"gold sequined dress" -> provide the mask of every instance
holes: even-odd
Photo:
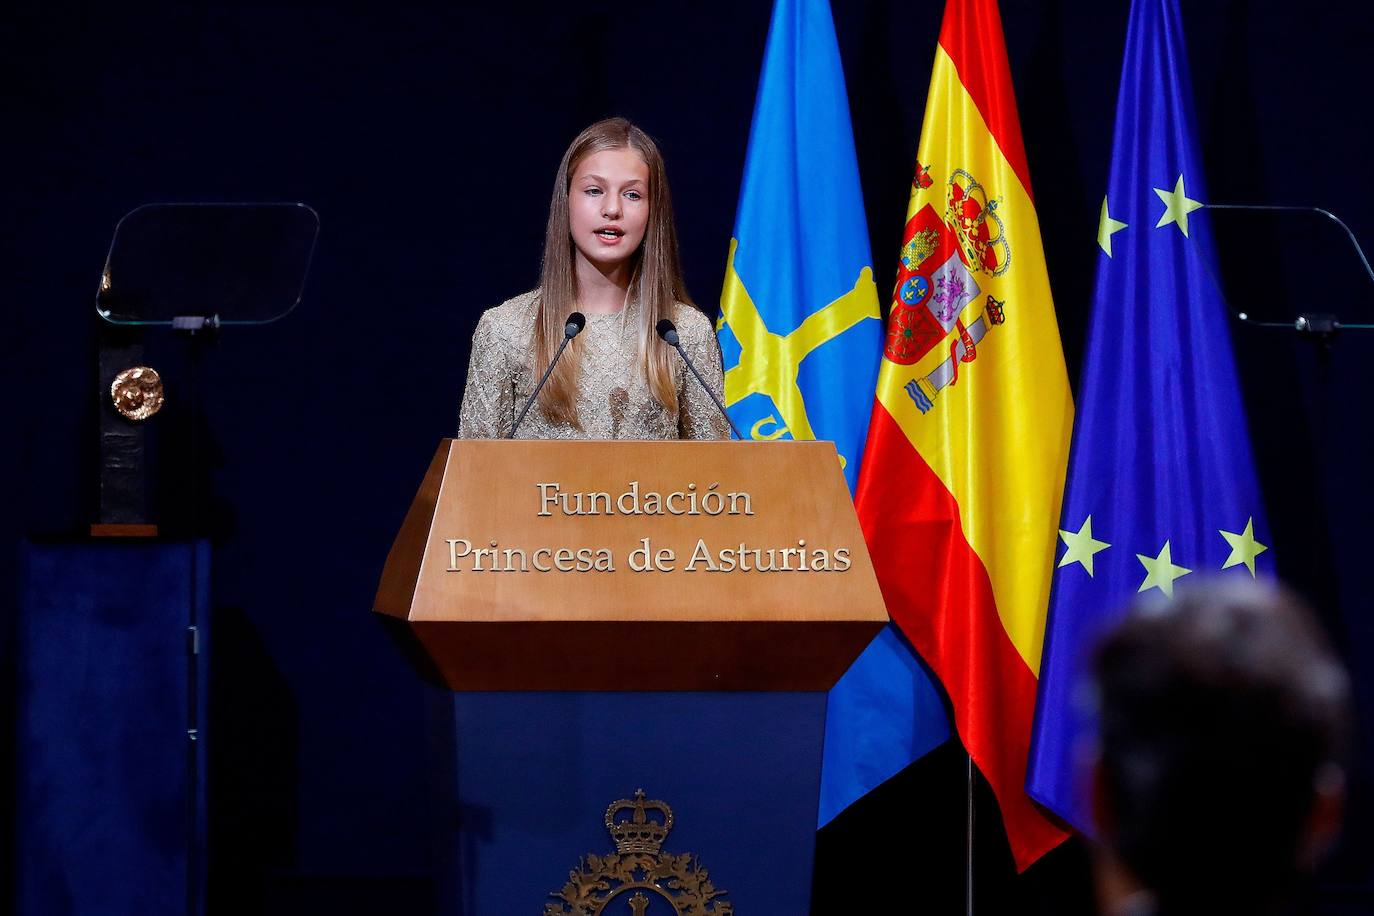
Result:
[[[728,439],[729,427],[711,400],[676,354],[672,364],[679,404],[677,413],[670,413],[653,396],[636,363],[639,304],[633,300],[616,315],[589,315],[584,329],[570,346],[580,347],[581,366],[577,411],[581,429],[548,420],[537,403],[524,418],[516,437],[524,439]],[[459,435],[462,439],[507,437],[517,413],[539,381],[533,365],[532,348],[538,290],[517,297],[483,313],[474,334],[469,368],[460,412]],[[683,347],[717,396],[723,396],[723,367],[719,348],[709,319],[696,308],[678,302],[672,315]]]

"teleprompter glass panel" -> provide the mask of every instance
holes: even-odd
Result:
[[[1367,327],[1374,319],[1374,310],[1369,305],[1374,279],[1366,256],[1353,233],[1338,217],[1320,208],[1300,206],[1229,204],[1208,204],[1204,211],[1211,223],[1220,262],[1220,277],[1214,277],[1231,309],[1253,323],[1293,326],[1301,315],[1327,314],[1347,327]]]
[[[291,312],[300,301],[319,229],[319,217],[313,209],[302,203],[164,203],[143,205],[126,214],[117,225],[100,280],[96,305],[98,314],[110,323],[136,325],[171,325],[175,317],[196,316],[220,325],[250,325],[271,323]]]

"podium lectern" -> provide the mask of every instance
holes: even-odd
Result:
[[[718,893],[701,913],[802,914],[808,910],[826,692],[888,619],[833,444],[820,442],[445,441],[440,445],[387,559],[374,608],[411,634],[445,689],[435,732],[441,795],[434,812],[445,911],[464,914],[617,913],[667,916],[675,912],[669,874],[619,889],[613,878],[598,897],[574,902],[572,889],[592,863],[628,847],[607,806],[625,799],[619,816],[649,823],[665,856],[692,853]],[[673,808],[666,834],[663,813],[628,805],[637,789]]]

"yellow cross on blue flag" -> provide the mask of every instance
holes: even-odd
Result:
[[[1042,663],[1028,782],[1028,794],[1079,829],[1092,832],[1092,813],[1084,763],[1097,735],[1093,711],[1084,701],[1093,647],[1136,596],[1166,598],[1202,573],[1249,577],[1272,573],[1269,539],[1231,347],[1225,304],[1218,288],[1178,0],[1135,0],[1130,14],[1108,185],[1099,213],[1097,274],[1067,482]]]
[[[718,333],[725,362],[725,402],[735,424],[753,439],[818,439],[835,441],[852,493],[862,456],[884,339],[843,73],[830,10],[827,0],[777,0],[773,9],[723,289]],[[819,824],[823,826],[849,804],[949,737],[948,725],[939,693],[903,638],[890,624],[829,694]]]

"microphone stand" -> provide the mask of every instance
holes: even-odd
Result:
[[[660,320],[656,327],[656,331],[663,340],[675,349],[695,378],[727,421],[737,440],[744,440],[742,436],[720,400],[698,371],[693,362],[682,347],[678,333],[674,324],[666,318]]]
[[[505,438],[514,439],[517,430],[538,396],[563,354],[570,341],[585,327],[585,317],[579,312],[574,312],[570,314],[564,329],[565,335],[555,355],[516,418],[510,431]]]

